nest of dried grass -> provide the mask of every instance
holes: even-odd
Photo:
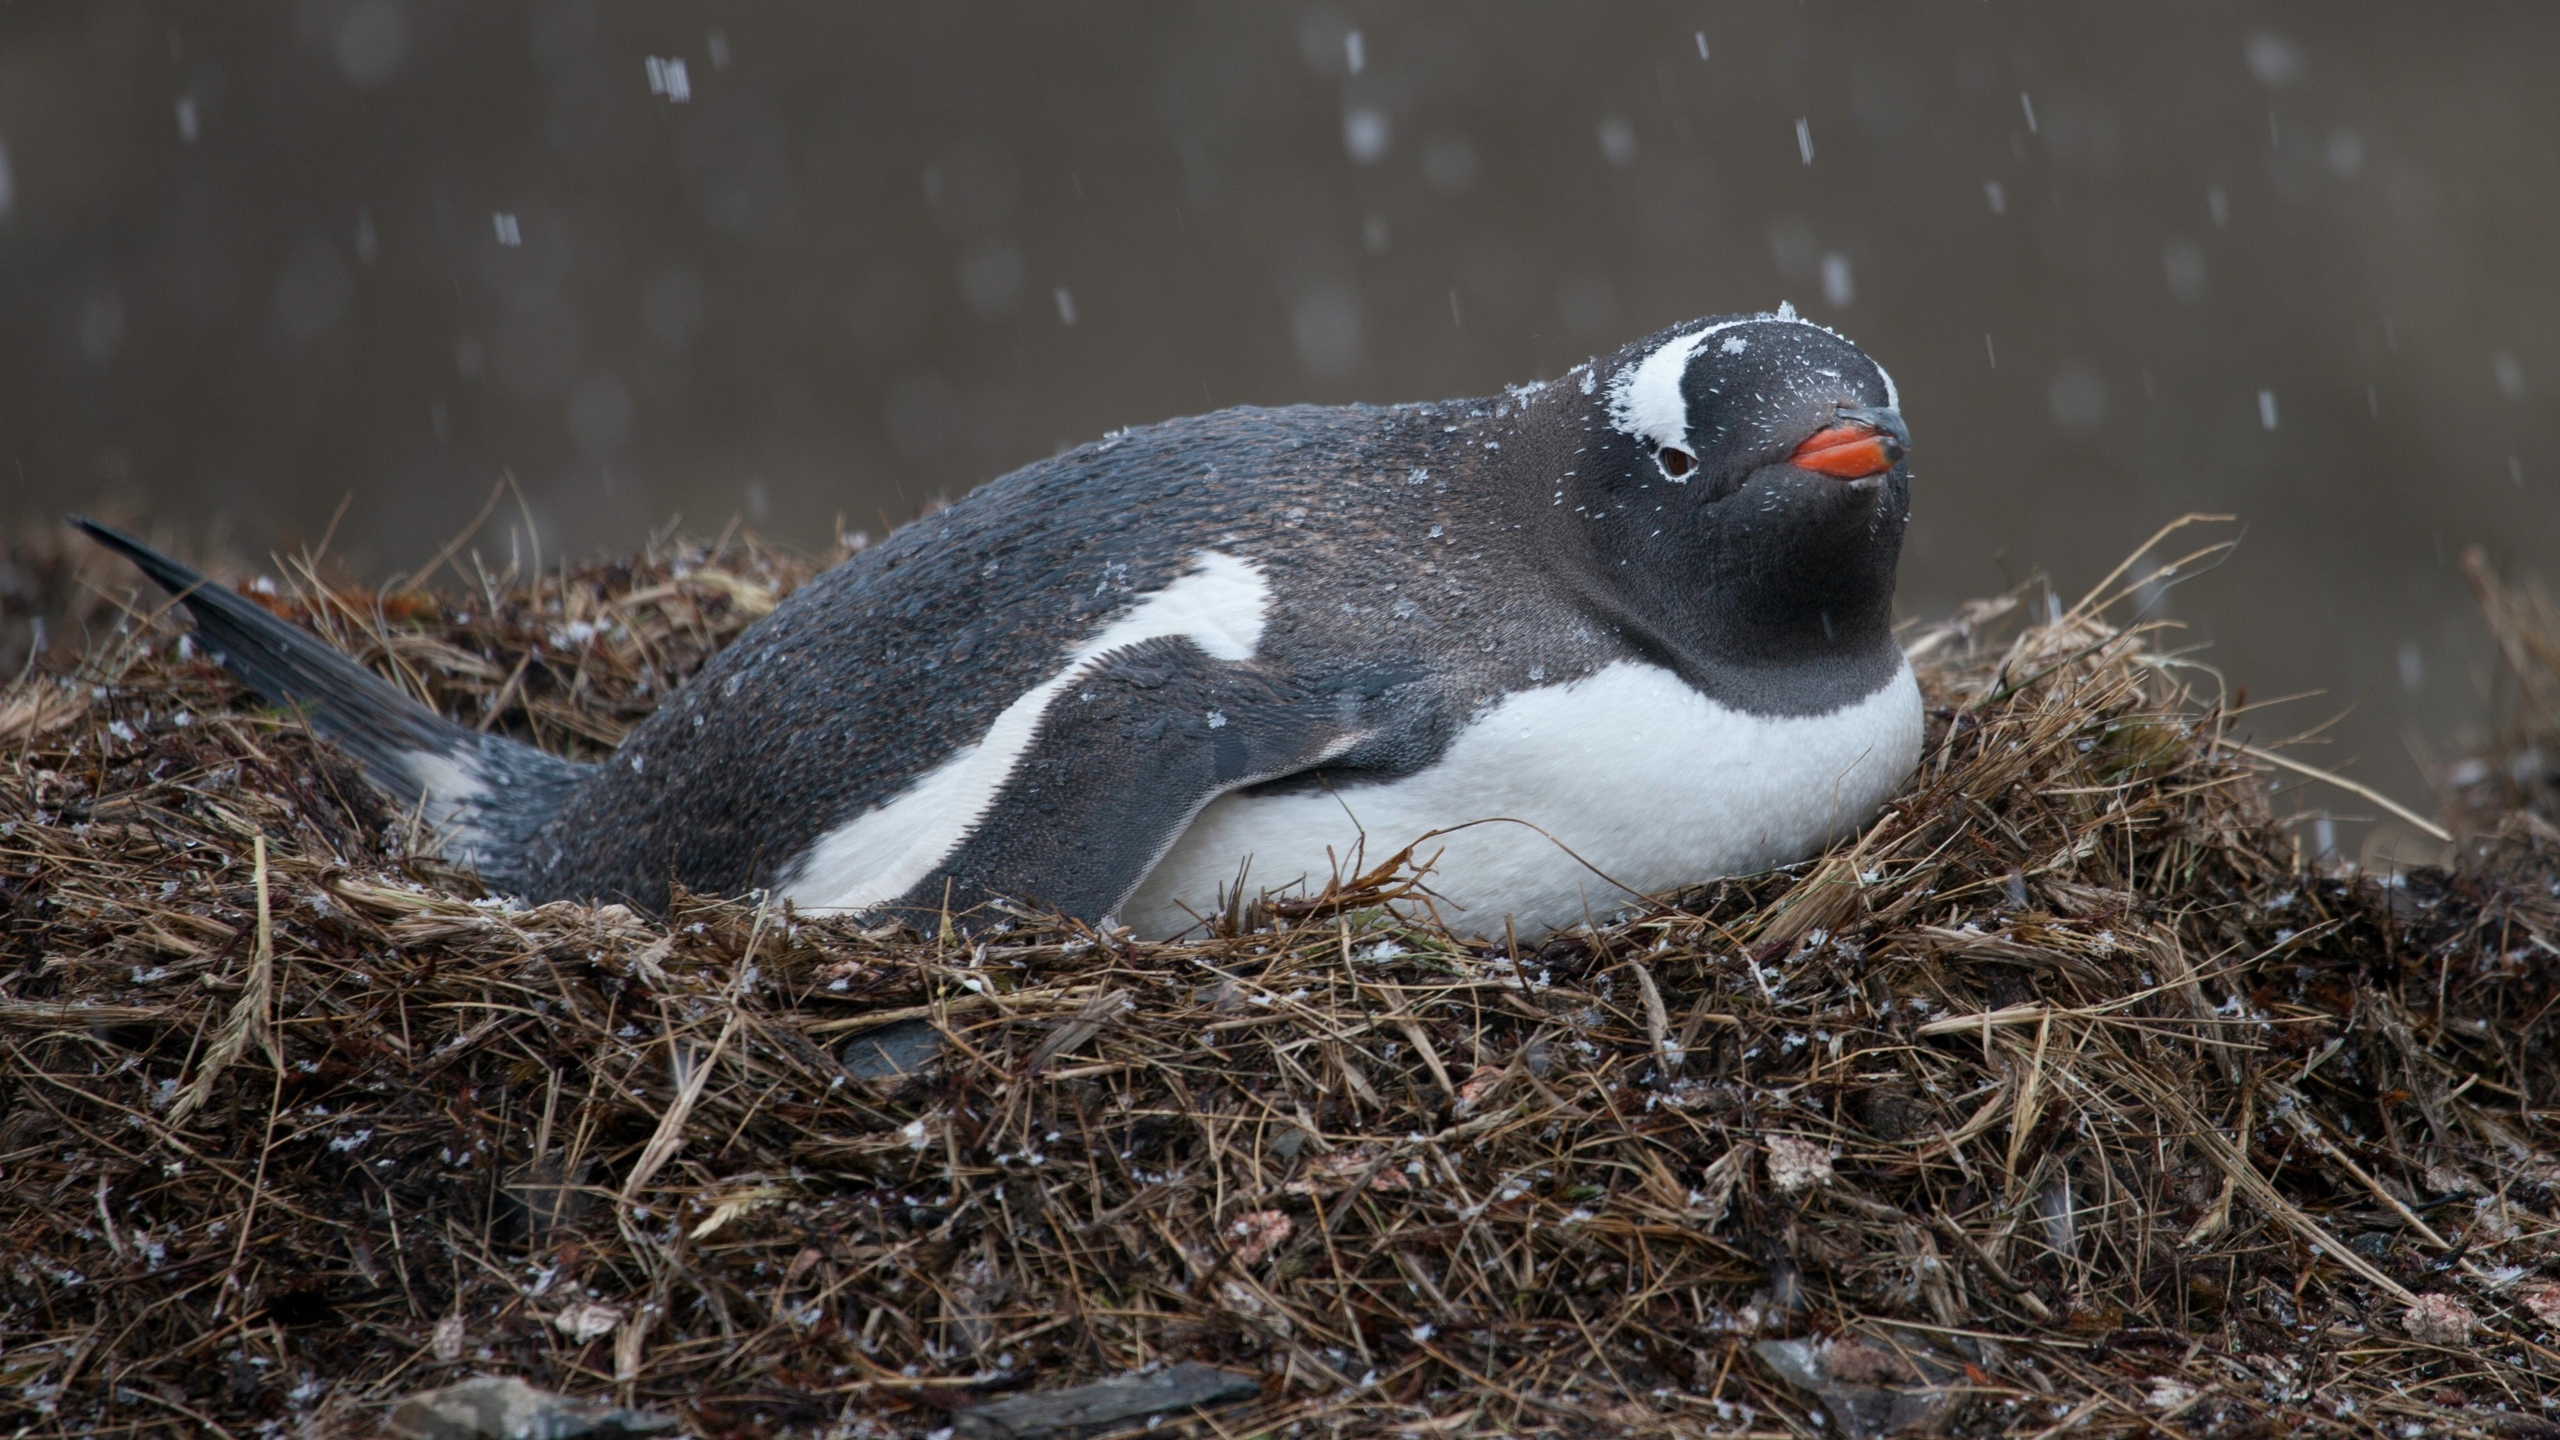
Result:
[[[1909,637],[1932,706],[1928,757],[1910,792],[1851,846],[1527,949],[1459,940],[1429,912],[1427,848],[1311,895],[1275,897],[1198,943],[1150,946],[1025,913],[993,933],[873,931],[749,903],[686,897],[663,925],[614,907],[507,908],[427,862],[343,763],[148,623],[0,696],[0,1424],[24,1434],[363,1432],[400,1393],[486,1371],[674,1412],[700,1434],[928,1434],[983,1398],[1185,1359],[1260,1373],[1261,1398],[1209,1421],[1221,1434],[1676,1435],[1914,1430],[2033,1434],[2520,1433],[2560,1394],[2559,1139],[2552,1132],[2560,832],[2521,812],[2471,841],[2456,872],[2310,874],[2219,707],[2107,591],[2072,609],[1995,600]],[[732,547],[396,596],[299,576],[276,601],[454,715],[569,746],[606,744],[811,566]]]

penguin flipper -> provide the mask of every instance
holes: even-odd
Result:
[[[1363,738],[1330,688],[1306,685],[1256,664],[1217,661],[1180,636],[1136,644],[1104,658],[1050,706],[1037,737],[974,830],[898,907],[915,913],[971,905],[993,894],[1029,901],[1090,922],[1115,914],[1205,806],[1222,793],[1309,770]]]
[[[129,560],[188,609],[199,645],[229,672],[273,705],[302,709],[313,729],[358,761],[369,779],[405,808],[420,807],[430,828],[446,837],[445,854],[474,868],[494,888],[525,895],[534,889],[530,858],[532,835],[562,806],[592,769],[524,745],[457,726],[408,697],[321,639],[137,539],[84,516],[72,515],[69,523]]]

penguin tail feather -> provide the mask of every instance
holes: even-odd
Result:
[[[403,806],[420,811],[445,857],[472,866],[491,887],[531,898],[536,885],[533,861],[537,832],[563,808],[594,767],[567,761],[526,745],[455,725],[404,695],[333,647],[129,535],[75,514],[69,523],[132,562],[189,610],[198,646],[272,705],[301,710],[314,730],[358,761],[369,779]]]

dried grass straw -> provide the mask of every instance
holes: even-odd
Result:
[[[672,1410],[702,1434],[926,1434],[973,1398],[1191,1358],[1260,1372],[1262,1396],[1217,1434],[1518,1435],[1801,1433],[1834,1397],[1785,1384],[1751,1346],[1767,1336],[1862,1337],[1934,1377],[1932,1423],[2015,1434],[2511,1433],[2560,1397],[2553,1040],[2560,831],[2528,809],[2472,818],[2455,868],[2377,878],[2307,864],[2270,801],[2270,773],[2166,627],[2140,620],[2170,535],[2074,608],[2022,590],[1907,635],[1931,708],[1922,773],[1867,832],[1804,866],[1714,884],[1535,946],[1462,941],[1466,916],[1433,916],[1427,846],[1313,892],[1232,901],[1206,939],[1156,946],[1034,915],[982,913],[924,936],[692,896],[663,924],[614,907],[508,907],[416,854],[418,838],[292,717],[259,709],[141,607],[77,663],[0,691],[0,1426],[25,1435],[360,1433],[401,1393],[486,1370]],[[373,593],[299,564],[273,602],[451,716],[576,752],[604,747],[814,566],[742,542],[518,576],[455,561],[464,589]],[[856,1079],[834,1046],[891,1021],[935,1028],[943,1060],[903,1079]],[[2519,666],[2557,655],[2549,614],[2482,575]],[[2558,691],[2532,670],[2516,677],[2528,710]]]

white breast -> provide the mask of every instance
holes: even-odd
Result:
[[[1144,937],[1167,938],[1192,927],[1249,856],[1251,889],[1321,888],[1336,862],[1376,864],[1431,831],[1470,826],[1423,843],[1416,858],[1439,857],[1428,883],[1442,898],[1441,914],[1458,932],[1501,937],[1507,920],[1526,939],[1607,914],[1643,896],[1802,858],[1863,824],[1912,772],[1919,756],[1923,716],[1916,682],[1907,665],[1880,691],[1835,711],[1810,717],[1760,717],[1719,704],[1660,667],[1623,660],[1578,681],[1513,694],[1474,718],[1432,768],[1401,781],[1340,792],[1223,797],[1208,806],[1127,904],[1123,918]]]

